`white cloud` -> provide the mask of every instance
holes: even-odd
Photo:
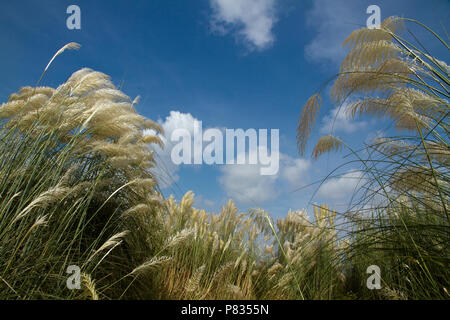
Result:
[[[261,175],[259,165],[226,165],[221,168],[223,174],[219,179],[219,181],[229,196],[238,202],[244,204],[255,205],[276,199],[278,194],[275,183],[277,179],[277,175],[267,176]]]
[[[302,185],[307,183],[308,175],[311,165],[309,160],[293,158],[285,154],[280,153],[279,169],[277,174],[271,175],[261,175],[261,165],[240,164],[224,165],[220,167],[221,174],[218,180],[227,196],[232,198],[240,204],[253,206],[274,200],[277,198],[286,182],[289,187]],[[174,145],[170,140],[173,131],[182,128],[190,132],[192,137],[194,136],[194,121],[200,121],[188,113],[184,113],[177,111],[171,111],[169,115],[164,120],[160,119],[158,122],[163,128],[165,133],[165,137],[161,137],[165,144],[163,150],[157,146],[151,146],[155,151],[156,167],[152,170],[158,178],[161,188],[168,188],[179,179],[178,173],[181,167],[174,164],[171,158],[171,152]],[[205,199],[199,199],[200,203],[206,207],[213,207],[213,201]],[[259,146],[258,150],[253,150],[250,152],[269,154],[265,148],[267,146]],[[247,150],[246,159],[250,158]],[[235,160],[238,156],[239,155],[235,155]]]
[[[322,134],[329,134],[333,132],[339,132],[352,133],[362,129],[367,126],[367,122],[363,121],[356,121],[351,119],[349,113],[349,108],[350,104],[344,103],[340,108],[338,106],[331,110],[322,120],[322,126],[320,130]]]
[[[219,179],[219,181],[228,196],[229,196],[239,203],[251,205],[258,205],[261,203],[276,199],[278,194],[276,190],[276,182],[278,178],[278,174],[274,175],[261,175],[259,164],[231,164],[229,165],[224,165],[221,169],[223,174]],[[260,150],[251,150],[245,152],[248,159],[253,155],[248,154],[252,152],[256,153]]]
[[[176,129],[182,128],[188,130],[192,135],[194,131],[194,121],[198,120],[189,113],[182,113],[178,111],[170,111],[170,116],[166,117],[165,121],[159,120],[159,122],[163,127],[166,137],[170,137],[171,133]]]
[[[213,10],[213,14],[211,20],[213,31],[224,34],[228,33],[232,29],[237,30],[237,35],[251,48],[264,49],[270,46],[274,41],[274,37],[272,29],[276,21],[275,12],[275,0],[209,0]]]
[[[295,159],[283,154],[281,158],[283,167],[282,166],[281,175],[282,179],[288,182],[290,186],[299,186],[305,184],[305,179],[307,178],[307,174],[311,166],[311,161],[300,158]]]
[[[206,198],[200,194],[198,195],[196,194],[194,198],[194,207],[199,208],[210,210],[218,210],[219,208],[218,204],[214,201]]]
[[[170,115],[163,121],[161,118],[158,122],[164,130],[164,136],[160,136],[164,143],[164,147],[162,150],[158,145],[151,146],[155,152],[156,167],[151,170],[156,176],[160,184],[161,188],[168,188],[179,179],[178,173],[179,166],[174,164],[171,158],[171,151],[173,147],[173,144],[170,140],[172,133],[175,129],[187,129],[193,137],[194,129],[194,122],[198,120],[189,113],[182,113],[178,111],[170,111]],[[147,131],[147,133],[155,133],[153,132]]]
[[[361,180],[363,179],[364,173],[358,170],[352,170],[347,172],[339,177],[329,179],[323,184],[322,184],[317,193],[317,195],[324,198],[329,199],[337,200],[346,198],[352,196],[355,192],[361,185]]]
[[[296,186],[305,184],[308,176],[307,173],[311,165],[310,160],[300,159],[295,159],[284,154],[280,154],[280,169],[278,174],[274,175],[261,175],[260,170],[260,165],[225,165],[221,168],[222,174],[219,180],[227,195],[235,200],[239,203],[245,205],[259,206],[263,203],[275,200],[279,195],[282,188],[282,182],[286,182],[291,186]]]
[[[306,45],[305,50],[306,57],[315,62],[330,62],[334,64],[340,64],[345,55],[345,51],[342,47],[342,43],[349,34],[355,29],[362,27],[367,17],[364,5],[361,1],[351,0],[342,1],[330,0],[315,0],[311,9],[306,14],[306,23],[315,30],[316,34],[310,43]],[[361,26],[356,25],[361,23]]]

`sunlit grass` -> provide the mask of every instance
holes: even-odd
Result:
[[[361,150],[353,148],[340,138],[331,134],[319,139],[312,155],[316,158],[326,152],[343,149],[348,150],[361,165],[364,176],[349,212],[343,212],[342,216],[348,221],[351,240],[348,258],[352,269],[349,281],[351,291],[364,298],[419,299],[448,299],[450,250],[449,189],[449,167],[450,154],[448,118],[449,112],[449,66],[431,55],[413,34],[411,41],[402,36],[402,30],[408,30],[407,23],[422,26],[431,37],[448,50],[448,44],[433,31],[415,20],[391,17],[384,21],[380,29],[360,29],[353,32],[344,43],[350,46],[350,52],[344,60],[331,90],[332,99],[338,106],[349,102],[348,114],[353,118],[364,115],[390,120],[396,129],[396,136],[378,138]],[[298,144],[300,152],[304,151],[307,139],[320,109],[320,95],[316,94],[307,102],[299,119]],[[384,289],[369,291],[363,288],[364,273],[368,265],[380,265]]]
[[[348,212],[337,212],[325,205],[314,206],[313,212],[289,211],[285,217],[276,221],[261,208],[240,213],[231,199],[217,214],[193,207],[194,194],[188,191],[179,202],[172,197],[165,200],[157,190],[158,183],[149,170],[155,164],[148,144],[161,142],[156,135],[143,136],[145,128],[157,133],[163,131],[156,123],[141,116],[134,109],[135,102],[115,87],[107,75],[88,69],[77,71],[57,89],[39,86],[22,88],[0,107],[0,299],[417,299],[449,299],[449,231],[448,206],[449,184],[448,105],[449,67],[401,37],[398,32],[402,19],[389,18],[379,30],[358,29],[345,41],[352,47],[333,86],[332,95],[335,102],[341,104],[353,95],[364,98],[355,101],[349,110],[354,117],[360,114],[391,119],[399,131],[399,136],[375,140],[361,152],[331,134],[320,139],[313,152],[314,159],[331,150],[347,150],[360,162],[365,179]],[[298,146],[302,153],[320,110],[321,97],[318,93],[309,99],[299,119]],[[366,270],[371,264],[381,267],[382,290],[369,290],[366,286]],[[71,264],[81,267],[81,290],[71,290],[66,287],[67,269]],[[77,44],[69,44],[57,52],[45,69],[42,78],[54,59],[66,49],[78,48]]]

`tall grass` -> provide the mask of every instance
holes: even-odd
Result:
[[[448,156],[449,67],[401,37],[398,32],[401,21],[418,22],[389,17],[378,30],[358,29],[345,41],[352,47],[333,86],[332,97],[340,105],[353,95],[350,116],[369,115],[391,119],[399,131],[399,136],[379,139],[361,151],[352,148],[338,137],[329,134],[319,140],[313,152],[315,159],[328,151],[347,148],[361,164],[365,181],[355,198],[350,211],[339,213],[325,205],[315,206],[312,217],[305,210],[289,211],[285,217],[275,221],[262,208],[240,213],[231,199],[217,214],[193,207],[194,194],[188,191],[179,202],[172,197],[164,199],[158,191],[158,183],[149,170],[155,164],[148,144],[162,144],[157,135],[143,135],[145,128],[156,133],[163,131],[156,123],[137,114],[134,101],[117,89],[105,74],[88,69],[78,71],[56,89],[38,86],[52,62],[64,50],[78,48],[78,44],[69,44],[58,51],[47,66],[36,87],[25,87],[10,96],[0,109],[0,299],[383,299],[448,298],[449,283]],[[307,102],[299,119],[298,144],[302,154],[320,109],[321,97],[317,93]],[[366,268],[374,264],[381,267],[382,290],[368,290]],[[81,268],[81,290],[70,290],[66,285],[67,267],[75,264]]]
[[[350,212],[342,213],[352,230],[349,257],[352,269],[349,276],[350,290],[362,297],[409,299],[449,298],[450,227],[449,222],[449,166],[450,155],[448,118],[449,110],[449,65],[432,56],[408,28],[408,24],[419,25],[448,51],[449,45],[432,30],[415,20],[391,17],[383,22],[380,29],[361,29],[355,31],[343,42],[351,48],[342,64],[331,91],[331,99],[351,118],[364,115],[390,120],[396,130],[397,136],[378,138],[359,151],[332,134],[320,138],[313,151],[314,158],[332,150],[347,149],[360,163],[364,175],[359,192],[354,197]],[[300,153],[304,152],[307,139],[320,108],[320,93],[310,97],[299,118],[298,143]],[[369,291],[365,289],[363,276],[366,267],[373,264],[380,266],[384,289],[380,291]],[[401,36],[409,31],[411,40]],[[344,110],[344,103],[349,107]]]
[[[86,68],[75,73],[63,84],[56,89],[45,87],[24,87],[10,96],[7,103],[1,105],[0,110],[0,290],[2,298],[72,298],[81,294],[75,290],[71,291],[66,288],[67,270],[68,265],[78,265],[83,272],[83,282],[92,287],[91,274],[107,276],[107,268],[102,270],[99,266],[113,247],[119,244],[124,234],[120,216],[122,212],[138,203],[148,203],[156,183],[147,170],[153,163],[152,155],[146,146],[146,142],[156,142],[157,137],[142,137],[142,131],[146,128],[158,129],[157,125],[137,114],[130,99],[115,88],[106,75]],[[74,47],[70,44],[59,51],[52,60],[67,48]]]
[[[192,207],[194,196],[192,192],[187,192],[178,204],[172,197],[167,199],[165,204],[157,209],[154,217],[159,228],[145,232],[136,232],[128,237],[127,243],[134,259],[142,252],[142,262],[130,274],[132,280],[127,292],[123,297],[137,299],[307,299],[319,298],[326,299],[335,296],[343,287],[342,265],[335,262],[345,246],[344,242],[338,240],[333,224],[333,212],[325,207],[316,209],[316,218],[312,222],[305,211],[290,211],[286,218],[277,220],[278,230],[274,229],[272,220],[267,213],[259,209],[240,214],[231,199],[222,209],[220,213],[209,213]],[[137,207],[126,214],[137,225],[146,227],[149,216],[147,211]]]

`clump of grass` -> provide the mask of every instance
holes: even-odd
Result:
[[[286,217],[278,220],[276,230],[267,213],[265,214],[274,235],[272,243],[268,248],[270,255],[263,272],[264,276],[264,291],[261,290],[263,299],[330,299],[343,296],[343,276],[344,266],[342,256],[347,241],[338,238],[335,222],[336,212],[324,205],[314,207],[314,220],[308,216],[306,210],[296,211],[289,211]]]
[[[58,88],[42,87],[23,87],[0,106],[0,271],[0,297],[4,299],[214,299],[287,299],[332,297],[334,290],[334,279],[321,277],[326,268],[335,268],[328,259],[335,255],[336,235],[333,224],[333,217],[321,209],[316,214],[316,224],[310,222],[303,213],[290,212],[285,219],[279,220],[277,232],[266,213],[258,210],[241,214],[231,200],[217,213],[208,213],[193,207],[194,194],[190,191],[178,202],[172,197],[164,200],[157,191],[157,182],[149,170],[154,164],[153,155],[147,144],[161,142],[156,135],[144,136],[142,132],[162,132],[157,124],[138,115],[130,98],[116,88],[105,74],[88,69],[83,69],[76,72]],[[68,265],[80,266],[81,272],[81,291],[66,288]],[[65,50],[78,48],[78,44],[69,44],[58,51],[44,70],[43,76],[53,60]]]
[[[157,191],[157,182],[149,169],[155,164],[148,144],[161,142],[156,134],[162,131],[158,124],[137,114],[132,100],[116,88],[105,74],[88,69],[78,71],[56,89],[38,85],[54,59],[65,50],[80,47],[72,43],[60,49],[50,61],[36,87],[23,87],[0,106],[0,292],[0,299],[296,299],[371,298],[383,299],[448,298],[449,273],[448,165],[449,160],[448,127],[449,67],[400,36],[398,32],[402,22],[420,23],[406,19],[390,18],[383,22],[381,29],[363,29],[355,31],[345,42],[352,47],[332,88],[332,98],[340,105],[353,95],[364,99],[354,100],[349,109],[350,116],[369,115],[391,119],[402,135],[376,140],[361,153],[353,149],[341,139],[331,134],[320,138],[312,154],[316,158],[329,151],[347,148],[361,163],[367,183],[363,185],[351,211],[343,213],[342,223],[335,211],[324,205],[314,207],[314,218],[310,218],[305,210],[288,212],[287,216],[275,222],[262,208],[240,213],[231,199],[218,213],[210,213],[193,207],[194,194],[188,191],[179,202],[173,198],[163,199]],[[317,93],[307,103],[299,118],[298,139],[299,152],[304,153],[307,140],[320,111],[321,97]],[[374,264],[381,266],[382,291],[369,291],[365,285],[367,266]],[[81,290],[69,290],[66,286],[68,265],[81,267]],[[147,128],[156,135],[143,136]]]
[[[133,275],[138,281],[130,288],[128,297],[139,298],[176,299],[238,299],[242,298],[251,299],[255,298],[252,275],[257,263],[258,246],[256,241],[259,231],[258,226],[251,221],[248,214],[240,213],[231,201],[225,206],[219,214],[209,213],[192,207],[194,196],[192,192],[187,192],[178,204],[172,197],[166,200],[164,205],[157,209],[155,216],[159,229],[148,233],[134,233],[134,240],[131,244],[131,252],[142,252],[141,264]],[[136,225],[145,226],[148,220],[148,211],[135,211],[128,216]]]
[[[351,48],[342,64],[331,91],[331,98],[338,105],[349,104],[349,117],[372,116],[392,121],[398,136],[378,138],[359,152],[349,146],[341,139],[331,134],[320,139],[313,152],[315,158],[326,152],[345,147],[360,161],[366,182],[350,206],[351,212],[343,213],[349,224],[350,235],[352,239],[348,254],[348,260],[353,271],[348,274],[348,289],[361,297],[384,298],[439,298],[448,299],[449,276],[447,267],[450,257],[449,245],[450,223],[448,214],[449,202],[449,130],[448,126],[449,104],[450,66],[431,55],[413,33],[411,41],[401,35],[408,22],[422,27],[448,50],[448,44],[432,30],[415,20],[392,17],[383,22],[380,29],[370,29],[364,28],[354,31],[343,43]],[[309,134],[319,111],[317,105],[320,95],[316,94],[306,104],[299,118],[298,143],[300,153],[304,152]],[[362,276],[367,266],[377,264],[381,267],[385,290],[381,292],[366,290]]]
[[[133,260],[140,256],[141,264],[130,274],[133,282],[124,297],[138,299],[294,299],[332,298],[342,287],[342,277],[334,277],[343,270],[341,265],[334,262],[342,251],[334,227],[334,213],[325,206],[315,209],[315,222],[311,222],[304,211],[296,212],[289,212],[287,218],[278,220],[276,230],[266,212],[259,209],[244,213],[239,213],[233,202],[229,201],[222,209],[220,213],[209,213],[192,207],[194,196],[193,192],[187,192],[178,204],[172,197],[166,200],[166,204],[157,208],[155,216],[159,229],[148,232],[136,232],[128,243]],[[145,230],[148,219],[148,211],[135,210],[129,217]]]
[[[137,114],[129,97],[117,89],[105,74],[88,69],[83,69],[76,72],[64,83],[55,89],[48,87],[24,87],[9,96],[8,101],[0,106],[0,286],[1,298],[7,299],[22,298],[73,298],[78,295],[76,290],[71,291],[66,286],[66,270],[69,265],[78,265],[87,277],[87,284],[92,292],[92,297],[99,297],[93,288],[94,276],[105,276],[108,269],[102,267],[113,249],[122,242],[124,225],[120,221],[121,213],[140,203],[146,204],[154,201],[156,181],[147,171],[153,164],[153,156],[147,147],[148,139],[141,133],[147,128],[160,130],[159,126]],[[52,60],[66,49],[79,48],[77,44],[69,44],[58,51]]]

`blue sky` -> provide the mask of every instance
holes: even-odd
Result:
[[[301,187],[322,179],[334,168],[349,159],[343,159],[344,153],[332,154],[314,162],[310,158],[311,147],[304,157],[299,157],[296,148],[296,120],[305,101],[331,76],[335,74],[345,53],[340,44],[351,31],[364,25],[368,16],[365,9],[372,4],[380,6],[382,19],[394,15],[416,18],[443,34],[441,23],[449,30],[450,2],[443,0],[418,1],[414,0],[383,1],[347,0],[229,0],[67,1],[17,1],[2,2],[0,13],[0,102],[5,102],[8,96],[22,86],[35,85],[48,61],[58,49],[68,42],[79,42],[82,46],[79,51],[70,51],[58,56],[43,80],[42,85],[56,86],[63,82],[76,70],[86,67],[106,73],[129,97],[142,96],[137,110],[146,117],[159,121],[167,131],[180,126],[189,126],[194,119],[202,121],[204,128],[280,129],[280,172],[274,176],[261,176],[251,167],[208,165],[173,165],[166,153],[161,153],[161,163],[172,179],[165,178],[164,195],[174,193],[177,198],[192,189],[197,196],[195,204],[208,210],[218,210],[229,198],[233,198],[241,210],[259,206],[280,218],[290,209],[310,208],[310,202],[326,203],[338,207],[346,203],[360,176],[355,165],[344,166],[338,173],[342,175],[330,180],[311,198],[318,185],[294,191]],[[334,128],[337,134],[356,148],[387,125],[371,119],[348,120],[338,114]],[[327,133],[334,118],[333,106],[326,98],[311,140],[311,146],[320,134]],[[81,8],[81,30],[69,30],[66,26],[66,8],[73,3]],[[424,39],[428,49],[444,60],[448,60],[448,52],[443,52],[438,44]],[[417,29],[417,36],[425,34]]]

